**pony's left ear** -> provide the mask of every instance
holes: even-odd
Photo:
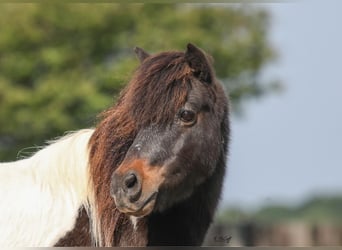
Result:
[[[141,48],[137,47],[136,48],[135,46],[134,51],[136,54],[138,58],[141,63],[148,57],[151,56],[148,53]]]
[[[185,53],[185,58],[189,66],[193,71],[194,76],[198,78],[200,80],[205,82],[209,84],[212,83],[213,79],[213,73],[210,65],[206,56],[202,50],[193,45],[193,44],[189,43],[187,46],[187,49]]]

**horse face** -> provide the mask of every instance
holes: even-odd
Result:
[[[223,151],[223,139],[221,133],[221,124],[225,114],[210,90],[213,87],[195,80],[192,88],[188,95],[186,103],[176,112],[172,123],[165,126],[152,125],[140,130],[128,151],[122,163],[113,174],[111,191],[118,209],[122,212],[136,216],[144,216],[154,211],[163,211],[178,202],[185,199],[192,194],[194,189],[213,173],[220,155]]]
[[[122,162],[113,173],[111,183],[111,193],[119,210],[124,213],[140,217],[147,215],[154,211],[162,212],[191,195],[197,187],[213,174],[218,162],[225,151],[225,145],[222,125],[227,115],[225,108],[227,106],[225,94],[220,84],[215,81],[212,69],[208,60],[204,53],[193,45],[189,44],[181,60],[174,64],[177,72],[185,72],[185,78],[170,79],[171,85],[174,81],[176,87],[181,85],[186,97],[182,102],[173,105],[172,98],[163,99],[159,96],[155,99],[151,100],[146,97],[146,92],[135,93],[134,97],[139,100],[144,99],[141,103],[146,104],[159,102],[158,107],[167,107],[174,111],[166,112],[159,108],[159,112],[169,114],[168,123],[149,122],[141,126],[136,135]],[[148,61],[149,55],[138,47],[136,51],[143,67],[157,61],[156,56]],[[138,124],[140,113],[148,111],[151,117],[156,117],[153,113],[156,106],[140,106],[139,111],[131,113]],[[145,82],[150,86],[160,87],[162,77],[158,77],[158,82]],[[165,72],[165,79],[169,80],[170,72]],[[171,67],[168,62],[164,68]],[[149,70],[144,68],[143,74],[147,71]],[[170,97],[170,93],[164,94]]]

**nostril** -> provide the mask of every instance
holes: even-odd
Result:
[[[124,181],[125,187],[129,189],[134,187],[137,183],[138,180],[137,179],[136,175],[132,173],[131,173],[125,177]]]

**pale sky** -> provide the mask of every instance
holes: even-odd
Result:
[[[342,9],[342,1],[336,0],[320,1],[314,0],[280,3],[269,3],[260,5],[269,10],[272,17],[272,23],[270,31],[270,41],[279,53],[279,60],[265,70],[265,77],[281,79],[286,90],[280,95],[270,95],[258,100],[250,101],[246,106],[245,119],[232,118],[232,139],[227,176],[225,185],[222,205],[243,205],[248,208],[267,203],[280,201],[299,202],[319,193],[342,193]]]

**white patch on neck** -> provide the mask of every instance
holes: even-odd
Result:
[[[136,232],[137,228],[138,220],[139,218],[134,216],[130,216],[130,219],[134,229]]]
[[[88,141],[94,130],[82,130],[72,133],[53,142],[29,158],[14,162],[0,164],[0,247],[51,247],[70,230],[74,227],[78,213],[79,208],[83,206],[87,206],[87,200],[89,196],[88,176]]]

